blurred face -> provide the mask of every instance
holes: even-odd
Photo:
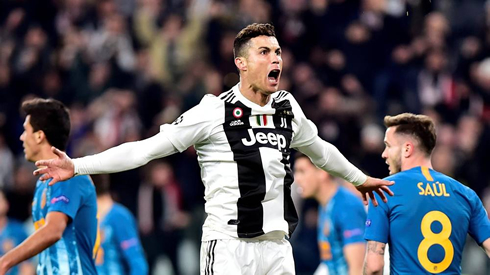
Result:
[[[394,133],[396,129],[395,127],[389,127],[386,131],[384,142],[385,144],[385,148],[382,154],[382,158],[385,159],[386,163],[389,167],[389,174],[391,175],[397,173],[401,171],[401,155],[402,145],[398,138]]]
[[[254,91],[260,91],[266,95],[270,95],[278,90],[282,68],[281,49],[277,40],[275,37],[263,36],[259,36],[251,39],[249,42],[248,55],[245,57],[240,57],[245,59],[245,66],[242,70],[242,77],[246,78],[246,82],[250,84]]]
[[[7,213],[9,208],[9,205],[5,196],[3,192],[0,192],[0,217],[6,216]]]
[[[40,148],[40,131],[34,132],[33,129],[32,125],[30,123],[30,115],[27,115],[25,121],[23,125],[24,129],[24,130],[21,136],[20,135],[20,139],[23,143],[24,152],[26,160],[34,162],[38,159],[35,157],[39,154]]]
[[[151,172],[151,182],[157,187],[163,188],[165,186],[169,183],[171,182],[173,176],[173,172],[171,167],[168,164],[164,163],[159,163],[154,166]]]
[[[304,157],[300,157],[295,161],[294,170],[294,175],[295,181],[301,189],[301,196],[304,198],[311,198],[315,196],[318,192],[320,182],[318,174],[318,168],[315,167],[308,158]]]

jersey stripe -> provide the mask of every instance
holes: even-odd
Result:
[[[263,233],[263,211],[262,202],[266,193],[266,187],[265,174],[263,169],[261,156],[259,151],[259,147],[246,147],[241,140],[249,136],[250,120],[242,120],[244,124],[236,127],[230,126],[230,122],[234,120],[233,111],[236,107],[240,107],[243,111],[243,117],[249,117],[252,110],[240,102],[236,102],[235,104],[225,103],[225,122],[223,125],[225,134],[234,156],[234,160],[237,164],[238,176],[238,184],[240,192],[240,197],[237,202],[237,207],[238,211],[237,215],[238,221],[231,220],[228,224],[237,224],[237,237],[244,238],[251,238],[265,234]]]
[[[424,166],[422,166],[421,169],[422,173],[427,180],[432,182],[433,181],[434,181],[433,177],[431,175],[428,167]]]
[[[223,99],[231,94],[233,94],[233,90],[231,89],[228,91],[224,92],[218,96],[220,99],[225,100]]]
[[[37,271],[36,274],[40,275],[44,275],[45,273],[45,265],[46,261],[45,256],[47,252],[45,251],[44,251],[40,253],[38,259],[38,264],[36,270]]]
[[[209,275],[214,274],[213,267],[214,263],[215,255],[214,251],[217,243],[217,240],[213,240],[208,243],[208,250],[206,259],[205,274],[205,275]]]
[[[227,97],[226,95],[225,102],[230,102],[231,100],[234,96],[233,92],[232,94],[231,92]]]
[[[79,248],[75,249],[76,257],[77,268],[79,273],[77,274],[82,275],[83,275],[83,268],[82,270],[81,260],[79,254],[78,249]]]
[[[233,95],[231,97],[226,100],[226,102],[231,103],[236,97],[237,96]]]
[[[46,273],[49,274],[54,274],[53,271],[52,261],[50,253],[46,252],[45,258],[46,262]],[[48,249],[49,251],[49,248]]]
[[[290,155],[290,141],[291,143],[293,129],[292,128],[292,120],[294,116],[292,112],[292,108],[289,101],[282,101],[281,104],[277,104],[275,100],[272,104],[272,108],[276,109],[275,115],[273,117],[274,124],[276,128],[284,128],[284,132],[290,134],[286,138],[287,144],[285,150],[282,155],[283,157],[280,163],[283,163],[286,174],[284,178],[284,219],[288,222],[289,232],[290,237],[295,229],[298,223],[298,219],[297,212],[295,208],[294,203],[291,196],[291,187],[294,181],[293,173],[290,167],[289,157]]]
[[[68,256],[68,252],[66,248],[65,241],[66,240],[62,239],[56,243],[56,247],[58,260],[59,270],[60,274],[70,274],[70,269]]]
[[[207,253],[205,269],[205,275],[208,275],[209,274],[208,269],[209,269],[210,255],[211,247],[212,241],[210,241],[209,243],[208,241]]]
[[[279,100],[284,98],[288,93],[285,91],[280,91],[278,95],[275,99],[275,100]]]
[[[276,99],[276,100],[281,98],[281,97],[284,92],[282,91],[280,91],[277,96]]]
[[[212,246],[211,257],[210,270],[209,268],[210,272],[210,275],[213,275],[214,274],[213,265],[214,267],[215,257],[215,249],[217,242],[217,240],[213,240],[215,241],[212,241]]]

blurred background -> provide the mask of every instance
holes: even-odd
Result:
[[[347,158],[371,176],[384,177],[389,173],[382,157],[384,129],[382,122],[384,115],[407,111],[426,114],[437,120],[438,144],[432,157],[435,169],[454,177],[475,190],[490,210],[490,1],[476,0],[149,0],[0,0],[0,187],[5,190],[11,206],[8,216],[29,224],[31,202],[36,178],[32,176],[34,166],[24,160],[20,136],[24,119],[19,112],[20,102],[31,97],[55,98],[65,103],[71,110],[72,132],[68,154],[73,157],[96,153],[124,142],[137,140],[157,134],[160,124],[172,122],[180,114],[198,103],[204,94],[220,94],[239,82],[233,59],[233,39],[240,29],[253,22],[272,22],[283,51],[284,64],[280,88],[290,91],[297,99],[308,117],[317,124],[321,137],[337,146]],[[184,153],[153,162],[139,169],[111,175],[111,188],[114,198],[129,208],[137,218],[143,245],[154,274],[198,274],[201,227],[204,219],[202,183],[194,149],[190,148]],[[302,222],[292,238],[298,274],[312,274],[318,264],[316,237],[316,206],[313,201],[296,199]],[[463,273],[472,275],[490,274],[490,261],[470,238],[463,261]]]

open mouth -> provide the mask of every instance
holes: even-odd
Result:
[[[280,74],[280,70],[278,69],[274,69],[269,72],[268,77],[269,82],[276,83],[278,82],[278,79]]]

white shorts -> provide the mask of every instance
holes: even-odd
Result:
[[[325,263],[321,262],[315,271],[313,275],[329,275],[329,273],[327,265]]]
[[[278,240],[254,240],[232,239],[203,241],[201,245],[200,260],[200,275],[232,275],[295,275],[295,268],[291,245],[288,240],[284,239]]]

